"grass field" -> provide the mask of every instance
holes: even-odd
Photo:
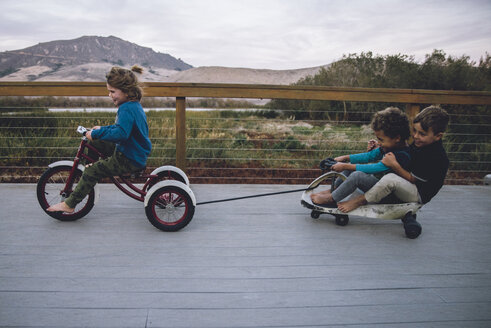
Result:
[[[187,172],[194,182],[203,183],[305,183],[319,174],[318,163],[323,158],[365,151],[367,140],[374,137],[369,125],[371,113],[366,113],[361,119],[358,112],[356,122],[347,120],[344,113],[329,113],[328,119],[298,120],[286,112],[259,109],[255,110],[224,110],[186,111],[186,136]],[[0,117],[0,152],[1,182],[35,182],[50,162],[65,159],[72,161],[81,138],[75,130],[78,125],[88,126],[113,124],[115,118],[115,112],[50,112],[46,110],[8,112],[3,110]],[[444,141],[452,163],[453,172],[449,176],[464,184],[480,180],[490,169],[490,145],[488,141],[472,143],[459,141],[459,136],[450,134]],[[175,112],[171,110],[151,111],[147,115],[153,147],[147,164],[148,168],[175,164]]]

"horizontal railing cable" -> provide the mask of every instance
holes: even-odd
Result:
[[[326,157],[366,151],[367,140],[375,138],[369,124],[374,111],[347,112],[342,110],[314,110],[306,112],[261,108],[234,112],[234,109],[195,111],[188,109],[186,120],[186,159],[191,181],[196,183],[213,181],[217,183],[299,183],[306,184],[320,174],[319,161]],[[89,112],[66,115],[57,113],[0,115],[0,157],[1,181],[20,181],[25,178],[31,182],[40,176],[50,162],[58,160],[73,160],[80,138],[74,131],[79,122],[86,127],[114,123],[115,111],[105,115],[99,115]],[[451,121],[443,141],[450,159],[450,168],[446,179],[447,183],[482,183],[482,178],[491,171],[490,140],[491,115],[484,113],[450,113]],[[176,160],[176,120],[166,110],[147,113],[153,149],[147,163],[148,169],[171,164]],[[299,119],[308,115],[319,119],[307,118]]]

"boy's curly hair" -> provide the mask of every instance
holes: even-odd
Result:
[[[119,67],[112,67],[110,71],[106,75],[107,84],[122,91],[128,95],[128,100],[136,100],[140,101],[143,95],[142,88],[135,73],[141,74],[144,70],[140,67],[136,65],[131,67],[131,70]]]
[[[434,134],[442,133],[446,131],[449,120],[449,115],[445,110],[440,107],[436,106],[429,106],[424,109],[414,118],[413,123],[420,123],[420,124],[424,131],[428,131],[431,128]]]
[[[391,138],[395,138],[400,136],[402,142],[409,138],[410,134],[409,120],[406,114],[397,107],[389,107],[385,109],[375,113],[371,123],[371,126],[374,131],[383,131],[385,135]]]

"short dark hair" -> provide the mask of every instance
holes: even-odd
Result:
[[[442,133],[446,131],[449,121],[449,115],[445,110],[438,106],[429,106],[421,111],[418,115],[414,118],[413,123],[420,123],[421,127],[424,131],[428,131],[431,128],[434,134]]]
[[[385,109],[375,113],[371,123],[371,126],[374,131],[383,131],[385,135],[391,138],[395,138],[400,136],[402,142],[403,141],[409,139],[410,133],[409,120],[406,114],[397,107],[389,107]]]

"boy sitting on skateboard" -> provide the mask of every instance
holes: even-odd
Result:
[[[402,202],[418,202],[424,204],[428,202],[436,195],[443,185],[449,165],[449,161],[442,143],[442,138],[449,121],[449,114],[443,109],[436,106],[431,106],[426,108],[417,115],[413,121],[413,137],[414,141],[410,146],[410,165],[409,170],[401,166],[397,161],[393,153],[387,153],[381,162],[391,168],[395,173],[390,173],[384,176],[369,190],[363,195],[339,204],[339,209],[346,213],[368,203],[378,203],[386,196],[393,194]],[[410,216],[403,221],[405,227],[411,225],[421,227],[414,217]]]
[[[336,181],[337,188],[332,192],[328,190],[312,194],[311,199],[316,204],[321,204],[328,207],[337,207],[341,209],[342,203],[337,204],[352,193],[358,188],[366,192],[378,182],[381,176],[391,171],[389,167],[382,163],[381,159],[389,152],[394,155],[394,160],[402,167],[408,169],[410,161],[407,140],[410,134],[409,121],[405,113],[395,107],[390,107],[375,113],[371,123],[372,128],[379,142],[380,147],[365,153],[346,155],[334,158],[338,163],[333,165],[331,169],[338,172],[343,171],[343,174],[348,177],[344,182]],[[342,163],[347,161],[351,163]]]

